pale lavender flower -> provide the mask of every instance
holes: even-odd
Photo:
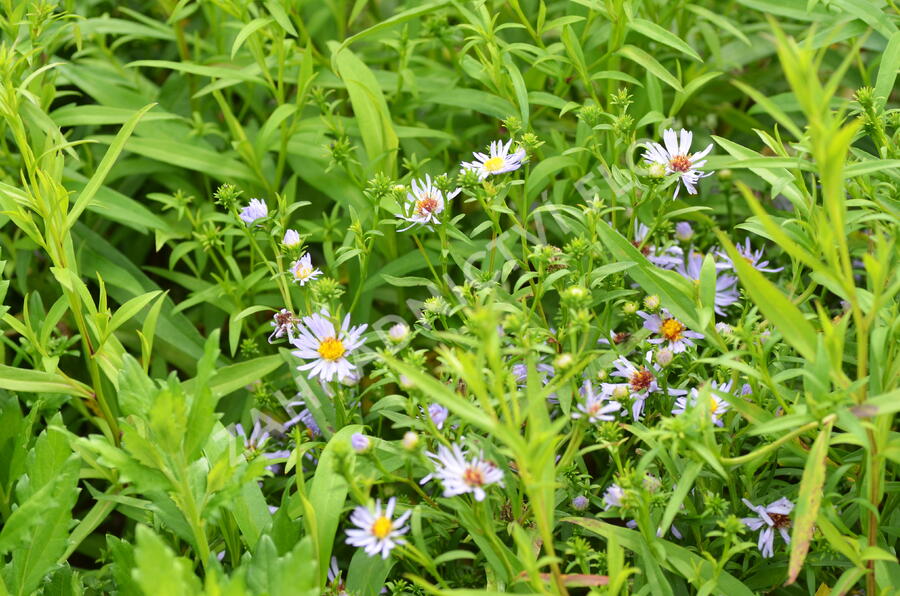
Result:
[[[405,540],[401,536],[409,531],[409,527],[404,525],[413,510],[408,510],[394,521],[392,519],[397,499],[391,497],[383,513],[380,499],[376,501],[374,511],[367,507],[361,506],[356,507],[351,515],[350,520],[357,528],[346,530],[346,543],[363,549],[370,557],[381,553],[382,559],[387,559],[392,549],[399,545],[405,544]]]
[[[722,427],[723,425],[721,418],[729,409],[729,403],[719,395],[724,394],[732,395],[732,381],[731,380],[719,386],[715,380],[710,383],[710,408],[709,406],[711,421],[717,426]],[[689,406],[692,408],[697,405],[700,394],[698,388],[692,388],[688,396],[676,398],[672,412],[673,415],[683,414]]]
[[[262,219],[268,216],[268,211],[266,203],[258,198],[255,198],[250,200],[248,205],[242,209],[239,215],[240,219],[247,225],[249,225],[260,219]]]
[[[711,150],[714,145],[710,144],[703,150],[693,154],[689,153],[692,142],[692,132],[682,129],[678,133],[673,129],[668,129],[663,132],[664,145],[652,142],[647,144],[647,151],[643,157],[649,164],[658,164],[664,166],[667,174],[678,174],[681,183],[677,185],[672,198],[676,198],[682,183],[689,194],[697,194],[696,186],[700,178],[711,175],[711,172],[702,172],[698,170],[707,162],[703,159]]]
[[[648,329],[659,336],[648,340],[652,344],[664,344],[676,354],[684,352],[687,348],[694,345],[693,339],[702,339],[704,335],[689,330],[679,321],[673,317],[666,309],[662,309],[659,314],[649,314],[642,311],[637,312],[638,316],[644,319],[644,328]]]
[[[535,363],[535,371],[543,386],[546,386],[555,375],[555,368],[551,365],[541,362]],[[517,387],[521,390],[525,388],[527,383],[527,364],[523,363],[518,363],[512,366],[511,371],[516,382]],[[558,399],[556,393],[552,393],[547,396],[547,401],[553,404],[558,404]]]
[[[235,424],[235,436],[242,439],[245,451],[249,452],[251,458],[260,455],[268,459],[286,459],[290,454],[290,450],[284,450],[266,451],[265,447],[271,437],[269,432],[263,430],[259,419],[257,419],[254,424],[249,437],[240,423]],[[266,467],[274,472],[278,467],[274,464]]]
[[[615,370],[611,375],[625,379],[627,383],[617,384],[603,384],[603,391],[614,396],[626,392],[632,399],[632,415],[634,420],[639,420],[643,412],[646,400],[650,394],[662,391],[655,379],[659,373],[659,366],[652,363],[652,351],[648,351],[645,356],[645,364],[640,366],[634,364],[623,357],[617,358],[613,363]],[[686,395],[686,390],[668,388],[668,394],[672,396]]]
[[[743,245],[739,243],[735,246],[739,255],[755,269],[758,271],[766,273],[774,273],[782,271],[784,267],[772,268],[768,268],[769,260],[763,260],[764,253],[763,249],[753,250],[749,238],[745,238],[745,241]],[[717,254],[733,269],[734,265],[732,260],[728,254],[724,251],[719,251]]]
[[[289,413],[293,411],[293,408],[298,407],[302,408],[297,414],[284,423],[283,428],[286,431],[299,422],[302,422],[309,432],[312,437],[322,436],[321,430],[316,421],[312,413],[305,405],[304,401],[295,401],[287,404],[286,409]]]
[[[483,501],[486,496],[485,488],[493,483],[503,486],[503,472],[480,454],[469,459],[467,454],[457,444],[453,444],[450,449],[443,445],[439,445],[437,454],[429,452],[425,452],[435,465],[435,471],[422,479],[420,484],[424,484],[434,478],[438,479],[444,488],[443,496],[447,498],[468,493],[472,493],[476,501]]]
[[[300,245],[301,241],[300,235],[297,231],[292,229],[285,230],[285,233],[282,242],[283,245],[288,248],[292,248]]]
[[[437,403],[431,403],[428,408],[428,413],[432,421],[437,429],[441,430],[449,415],[449,410],[443,406]]]
[[[366,436],[360,433],[355,433],[351,436],[351,440],[350,440],[352,448],[358,453],[362,453],[367,452],[371,445],[370,439]]]
[[[474,152],[475,161],[469,162],[461,162],[462,170],[469,170],[477,172],[481,181],[491,175],[495,175],[513,171],[521,167],[522,161],[526,156],[526,151],[519,146],[513,153],[509,153],[513,141],[511,139],[504,144],[501,140],[490,143],[489,154]]]
[[[367,326],[366,324],[350,328],[350,314],[346,315],[339,330],[329,319],[330,314],[324,309],[320,312],[302,318],[302,324],[298,326],[298,336],[290,341],[297,349],[291,353],[299,358],[312,361],[297,367],[301,371],[309,371],[309,380],[318,376],[322,381],[331,382],[335,377],[339,380],[347,377],[357,367],[348,361],[346,357],[366,341],[361,337]]]
[[[689,222],[684,221],[678,222],[675,226],[675,236],[679,241],[684,242],[689,242],[692,238],[694,234],[693,230]]]
[[[642,244],[649,232],[649,227],[635,220],[635,231],[633,244],[636,248],[640,247],[641,252],[650,262],[658,267],[665,269],[673,269],[683,262],[683,251],[681,247],[673,246],[662,248],[649,244]]]
[[[306,253],[297,260],[292,263],[291,268],[291,272],[294,281],[303,286],[310,281],[314,281],[318,276],[322,275],[322,271],[312,266],[311,257],[310,253]]]
[[[761,530],[758,542],[758,548],[765,559],[774,556],[774,541],[775,529],[779,532],[786,544],[791,544],[790,535],[788,531],[792,524],[789,516],[795,505],[791,501],[783,497],[765,506],[756,506],[746,498],[742,499],[743,503],[750,509],[756,513],[758,517],[743,518],[741,521],[753,531]]]
[[[572,413],[572,418],[576,419],[587,416],[589,422],[594,424],[600,421],[611,421],[615,419],[614,413],[621,409],[621,404],[617,401],[609,401],[610,394],[605,391],[595,391],[592,384],[589,380],[585,380],[580,390],[584,402],[577,405],[577,412]]]
[[[604,510],[608,510],[612,507],[617,507],[621,506],[621,500],[624,496],[624,491],[618,484],[611,484],[605,492],[603,497],[604,505]]]
[[[739,295],[737,288],[737,278],[733,276],[719,274],[716,278],[715,286],[714,311],[723,317],[725,314],[723,309],[738,301]],[[699,282],[704,258],[702,254],[695,252],[691,252],[686,262],[688,263],[679,265],[676,269],[681,275],[689,279]]]
[[[584,511],[588,509],[589,503],[588,498],[582,495],[578,495],[572,499],[571,504],[572,508],[578,511]]]
[[[410,225],[398,231],[405,231],[416,225],[422,225],[432,230],[431,224],[439,224],[438,216],[444,211],[445,203],[455,197],[462,190],[458,188],[444,195],[444,193],[433,184],[430,176],[426,174],[425,180],[411,180],[411,192],[407,193],[406,203],[404,207],[404,214],[398,214],[397,217],[410,223]]]

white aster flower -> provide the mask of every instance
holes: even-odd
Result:
[[[584,399],[584,403],[578,404],[577,407],[578,412],[573,412],[572,417],[577,419],[587,415],[589,423],[596,423],[600,421],[611,421],[615,419],[614,413],[621,409],[621,404],[616,401],[609,401],[610,393],[603,391],[595,392],[591,382],[586,379],[580,391]]]
[[[432,183],[430,176],[426,174],[424,182],[420,180],[411,180],[411,192],[407,192],[407,200],[404,210],[406,214],[398,214],[397,217],[410,223],[410,225],[398,231],[405,231],[416,225],[423,225],[431,229],[431,224],[439,224],[438,215],[444,211],[445,203],[457,195],[461,189],[457,188],[446,195]]]
[[[301,239],[299,233],[295,230],[290,229],[286,230],[283,238],[282,243],[285,247],[291,248],[297,246],[301,243]]]
[[[248,205],[242,209],[239,215],[240,219],[248,226],[257,220],[267,217],[268,213],[266,202],[256,198],[250,200]]]
[[[709,408],[711,420],[716,426],[722,427],[723,425],[721,418],[729,409],[729,403],[719,396],[720,393],[731,394],[732,381],[729,381],[719,386],[715,380],[710,383],[710,401]],[[692,388],[688,396],[676,398],[672,412],[673,415],[683,414],[690,407],[695,407],[698,403],[700,393],[697,388]]]
[[[684,352],[688,347],[694,345],[693,339],[703,339],[702,334],[688,330],[685,325],[673,317],[665,308],[658,314],[648,314],[642,311],[636,313],[645,320],[643,327],[660,336],[647,341],[652,344],[659,344],[668,343],[668,347],[676,354]]]
[[[790,535],[788,530],[791,526],[791,521],[789,515],[795,506],[791,501],[783,497],[765,506],[756,506],[746,498],[742,499],[743,503],[758,515],[757,517],[742,518],[742,522],[754,531],[761,530],[758,543],[758,548],[764,558],[772,557],[774,553],[774,538],[775,530],[778,530],[786,544],[790,544]]]
[[[603,391],[615,397],[625,394],[630,396],[632,400],[632,415],[634,420],[639,420],[643,413],[646,400],[653,393],[662,392],[656,378],[659,373],[659,366],[653,363],[653,354],[651,350],[645,353],[644,365],[636,365],[623,357],[617,358],[613,363],[615,371],[610,375],[626,379],[626,383],[617,384],[607,383],[603,384]],[[667,393],[671,396],[679,396],[687,394],[687,390],[669,388]]]
[[[703,159],[711,150],[713,145],[709,144],[705,149],[694,154],[689,153],[692,141],[692,132],[682,129],[678,133],[673,129],[666,129],[663,135],[665,147],[658,143],[648,143],[646,152],[643,157],[650,164],[658,164],[664,166],[667,174],[676,173],[687,190],[689,194],[697,194],[696,185],[700,178],[711,175],[711,172],[702,173],[698,169],[707,163]],[[676,185],[673,198],[677,197],[680,185]]]
[[[291,266],[291,273],[295,281],[303,287],[308,281],[313,281],[323,273],[320,269],[313,267],[311,260],[311,254],[305,253],[302,257],[294,262]]]
[[[491,175],[495,175],[513,171],[521,167],[522,160],[526,158],[526,151],[520,147],[510,155],[509,151],[513,142],[511,138],[506,144],[499,140],[491,143],[489,149],[489,155],[478,152],[473,153],[475,160],[471,162],[461,162],[462,170],[469,170],[477,172],[481,181]]]
[[[487,496],[484,488],[492,484],[503,486],[503,473],[490,461],[483,459],[481,454],[468,460],[467,455],[457,444],[453,444],[449,449],[443,445],[439,445],[437,454],[425,452],[435,465],[435,471],[423,478],[420,484],[424,484],[433,478],[437,478],[442,483],[444,489],[443,496],[447,498],[472,492],[476,501],[482,501]]]
[[[318,376],[322,381],[329,382],[336,378],[340,380],[348,376],[356,367],[347,360],[347,356],[354,350],[362,345],[366,341],[361,336],[367,327],[366,324],[350,328],[350,314],[345,317],[338,331],[329,319],[330,314],[324,309],[320,312],[302,318],[302,324],[298,326],[298,335],[290,341],[297,349],[291,353],[302,359],[313,361],[297,367],[301,371],[309,371],[309,380]]]
[[[361,506],[356,507],[351,515],[350,520],[357,528],[346,530],[347,537],[346,543],[363,549],[370,557],[380,553],[383,559],[387,559],[391,550],[398,545],[405,544],[405,540],[401,536],[409,531],[409,527],[403,525],[412,513],[410,509],[393,521],[392,518],[397,500],[392,496],[383,512],[380,499],[376,501],[374,512],[367,507]]]
[[[617,507],[621,506],[621,500],[625,494],[623,490],[618,484],[611,484],[605,492],[603,497],[604,505],[604,510],[607,510],[612,507]]]

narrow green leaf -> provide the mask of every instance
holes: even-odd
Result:
[[[653,57],[643,50],[635,46],[626,44],[616,52],[618,54],[628,59],[642,67],[651,74],[677,91],[682,91],[683,87],[675,76],[674,76]]]
[[[674,34],[657,24],[645,19],[639,18],[632,18],[628,24],[628,28],[642,35],[650,40],[664,44],[674,49],[699,62],[703,62],[702,58],[691,46]]]

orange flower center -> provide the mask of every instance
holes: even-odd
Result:
[[[376,519],[371,528],[371,531],[374,536],[380,539],[386,538],[390,533],[392,529],[392,522],[389,518],[382,516]]]
[[[427,196],[416,203],[416,210],[418,215],[425,215],[430,214],[436,210],[438,206],[438,202],[433,196]]]
[[[483,472],[479,468],[471,467],[467,467],[463,475],[463,481],[470,486],[479,486],[483,485],[485,481]]]
[[[343,356],[346,351],[340,339],[330,337],[322,341],[317,351],[321,356],[323,358],[330,361],[337,361]]]
[[[669,168],[674,171],[679,172],[686,172],[690,170],[692,165],[689,155],[678,155],[673,157],[672,157],[669,163]]]
[[[666,339],[670,341],[677,341],[680,337],[685,328],[679,321],[673,318],[669,318],[662,322],[660,326],[660,334]]]

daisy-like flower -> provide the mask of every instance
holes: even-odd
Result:
[[[250,200],[248,205],[242,209],[239,215],[240,219],[247,225],[249,225],[260,219],[267,217],[268,211],[266,203],[258,198],[255,198]]]
[[[330,314],[324,309],[320,312],[302,318],[302,324],[298,326],[298,336],[292,339],[291,343],[299,349],[291,353],[302,359],[313,361],[297,367],[300,371],[309,371],[309,380],[318,376],[324,382],[331,382],[335,377],[339,380],[349,376],[356,367],[347,360],[347,356],[366,341],[361,337],[367,326],[366,324],[350,328],[350,314],[346,315],[339,330],[329,319]]]
[[[683,352],[689,347],[694,345],[693,339],[702,339],[704,335],[687,329],[685,325],[673,317],[665,308],[658,314],[649,314],[642,311],[637,312],[638,316],[644,319],[644,328],[648,329],[659,336],[648,340],[649,343],[656,344],[668,343],[667,347],[677,354]]]
[[[715,287],[714,308],[715,312],[721,316],[725,316],[724,308],[738,301],[739,295],[737,288],[737,278],[733,276],[717,274]],[[691,252],[687,260],[686,264],[680,264],[675,268],[681,275],[699,283],[704,258],[703,255],[697,252]]]
[[[275,328],[268,338],[270,345],[274,340],[287,335],[289,340],[293,340],[293,333],[297,326],[298,320],[293,313],[283,307],[281,310],[273,315],[273,320],[270,324]]]
[[[764,253],[763,249],[753,250],[749,238],[745,238],[744,244],[737,243],[736,248],[738,254],[754,268],[758,271],[766,273],[773,273],[782,271],[784,267],[772,268],[768,268],[769,260],[763,260]],[[725,263],[733,269],[734,267],[732,260],[725,251],[718,251],[717,255],[721,257]]]
[[[310,281],[314,281],[318,276],[322,275],[322,271],[318,268],[314,268],[311,261],[311,254],[305,253],[291,265],[291,273],[295,282],[303,286]]]
[[[668,129],[664,131],[663,137],[665,146],[652,142],[647,144],[647,150],[643,157],[651,165],[656,164],[664,166],[667,174],[678,174],[681,183],[676,186],[673,197],[676,198],[680,188],[680,184],[684,184],[688,194],[697,194],[696,186],[700,178],[711,175],[711,172],[702,172],[698,170],[707,162],[703,159],[711,150],[714,145],[710,144],[703,150],[693,154],[689,153],[692,141],[692,132],[682,129],[678,133],[673,129]]]
[[[721,418],[729,409],[729,403],[719,396],[720,393],[731,394],[732,382],[731,380],[719,386],[715,380],[710,383],[710,411],[711,421],[717,426],[722,427],[723,425]],[[699,397],[699,390],[696,388],[692,388],[688,396],[676,398],[672,412],[673,415],[683,414],[690,407],[696,407]]]
[[[615,419],[614,413],[621,409],[621,404],[616,401],[609,401],[610,395],[603,391],[595,392],[591,382],[586,379],[580,390],[580,392],[584,398],[584,403],[578,404],[577,407],[578,412],[573,412],[572,417],[576,419],[587,416],[589,423],[595,423],[602,421],[611,421]]]
[[[285,231],[282,243],[284,247],[291,248],[298,246],[301,242],[300,234],[295,230],[289,229]]]
[[[405,231],[416,225],[425,225],[429,230],[433,229],[430,224],[439,224],[438,216],[444,211],[445,203],[455,197],[462,190],[457,188],[446,195],[432,183],[430,176],[426,174],[424,182],[420,180],[411,180],[411,192],[407,192],[407,200],[404,210],[406,214],[398,214],[397,217],[410,223],[410,225],[398,231]]]
[[[392,497],[388,502],[386,507],[383,511],[380,499],[376,501],[374,511],[364,506],[356,506],[349,520],[357,527],[346,530],[346,543],[363,549],[371,557],[380,553],[383,559],[387,559],[392,549],[399,545],[405,544],[405,540],[401,536],[409,531],[409,527],[404,525],[411,514],[411,510],[406,511],[395,520],[392,519],[396,503],[396,498]]]
[[[486,496],[485,487],[495,483],[503,487],[503,472],[490,461],[483,459],[481,454],[469,459],[464,451],[457,444],[453,444],[449,449],[443,445],[439,445],[437,454],[426,452],[427,456],[431,459],[435,466],[435,471],[423,478],[420,484],[424,484],[436,477],[444,487],[443,497],[447,498],[472,492],[476,501],[482,501]]]
[[[645,355],[645,364],[640,366],[634,364],[624,357],[620,357],[613,362],[615,371],[610,375],[626,379],[626,383],[620,384],[603,384],[603,391],[616,397],[621,394],[630,395],[632,402],[632,415],[635,420],[639,420],[642,415],[646,400],[650,394],[661,391],[656,379],[659,372],[659,366],[653,363],[653,351],[648,351]],[[687,394],[686,390],[669,388],[668,394],[672,396],[679,396]]]
[[[437,403],[431,403],[428,408],[428,414],[437,429],[441,430],[449,415],[449,410],[445,407]]]
[[[662,249],[656,246],[649,244],[644,244],[645,239],[650,230],[647,226],[635,220],[634,247],[640,249],[641,253],[653,264],[664,269],[673,269],[683,262],[683,251],[681,247],[673,245]]]
[[[248,460],[260,455],[268,459],[282,459],[286,458],[290,455],[290,451],[284,450],[266,451],[265,447],[271,437],[269,432],[263,430],[259,419],[257,419],[248,437],[245,430],[240,423],[235,425],[235,436],[241,438]],[[277,465],[271,465],[266,468],[275,472]]]
[[[518,146],[515,152],[509,153],[513,141],[511,139],[505,143],[499,140],[492,142],[489,148],[489,155],[478,152],[473,152],[474,160],[470,162],[461,162],[462,170],[469,170],[477,172],[480,180],[483,180],[489,176],[513,171],[521,167],[522,161],[526,156],[526,151]]]
[[[783,497],[765,506],[756,506],[746,498],[742,499],[743,503],[750,509],[756,513],[758,517],[742,518],[742,522],[753,531],[761,530],[758,543],[758,547],[763,557],[768,558],[774,556],[774,541],[775,529],[779,532],[786,544],[790,544],[790,535],[788,531],[792,524],[789,516],[794,506],[793,502]]]

